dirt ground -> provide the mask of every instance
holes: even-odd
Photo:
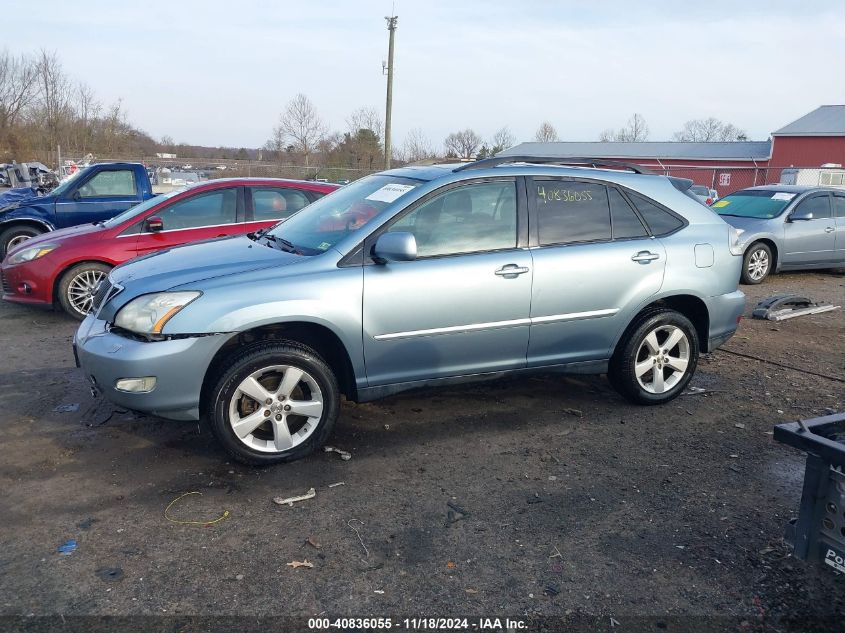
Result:
[[[637,615],[652,630],[690,630],[695,622],[732,630],[806,630],[806,618],[834,631],[845,606],[845,579],[791,557],[782,537],[787,521],[797,514],[804,468],[803,454],[772,441],[773,424],[845,410],[845,383],[721,352],[704,357],[692,384],[712,392],[684,396],[658,409],[628,405],[610,389],[604,377],[541,376],[412,393],[365,405],[344,404],[331,444],[353,453],[349,462],[325,452],[289,465],[255,469],[232,463],[201,426],[133,414],[93,399],[73,361],[70,343],[75,324],[58,313],[0,304],[3,365],[0,369],[0,482],[3,513],[0,534],[0,612],[2,629],[28,629],[58,621],[30,616],[60,616],[64,626],[80,615],[393,617],[452,616],[519,617],[552,630],[548,616],[592,617],[612,628]],[[727,349],[845,379],[845,310],[778,323],[746,319]],[[845,306],[845,276],[840,272],[783,274],[748,289],[747,317],[758,298],[789,290]],[[274,505],[272,498],[302,494],[313,486],[317,497],[290,507]],[[165,630],[200,630],[152,617]],[[72,538],[78,546],[67,556],[56,549]],[[289,563],[307,559],[314,568],[292,568]]]

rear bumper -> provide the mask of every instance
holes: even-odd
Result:
[[[708,308],[710,325],[706,351],[713,351],[725,343],[735,334],[744,311],[746,302],[746,296],[742,291],[737,290],[731,293],[710,297],[708,301]]]
[[[110,401],[127,408],[176,420],[199,420],[200,394],[206,371],[213,357],[229,337],[220,334],[155,342],[148,342],[131,339],[111,333],[105,321],[98,321],[92,314],[83,321],[73,341],[79,365],[92,385]],[[115,389],[116,381],[123,378],[150,377],[156,377],[156,386],[149,393],[129,393]]]

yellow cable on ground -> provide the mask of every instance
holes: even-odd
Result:
[[[202,493],[197,491],[191,491],[183,494],[170,502],[164,511],[164,515],[167,520],[175,524],[194,525],[209,525],[217,523],[225,519],[229,516],[229,511],[225,510],[222,516],[216,519],[208,521],[184,521],[172,518],[168,516],[168,512],[173,505],[186,496],[195,494],[202,495]]]

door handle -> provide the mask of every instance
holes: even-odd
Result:
[[[657,259],[659,259],[659,254],[648,251],[640,251],[631,257],[631,260],[636,262],[645,264]]]
[[[835,231],[835,228],[833,227],[828,227],[825,229],[825,233],[831,233]]]
[[[495,275],[508,277],[513,276],[517,276],[529,272],[529,267],[520,267],[515,264],[508,264],[495,271]]]

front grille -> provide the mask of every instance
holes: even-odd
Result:
[[[0,270],[0,281],[2,284],[2,289],[4,294],[13,294],[13,290],[11,286],[3,273]]]
[[[96,290],[93,300],[92,310],[96,312],[99,308],[107,303],[111,299],[122,291],[124,289],[118,284],[112,284],[109,278],[107,277],[101,281]]]

